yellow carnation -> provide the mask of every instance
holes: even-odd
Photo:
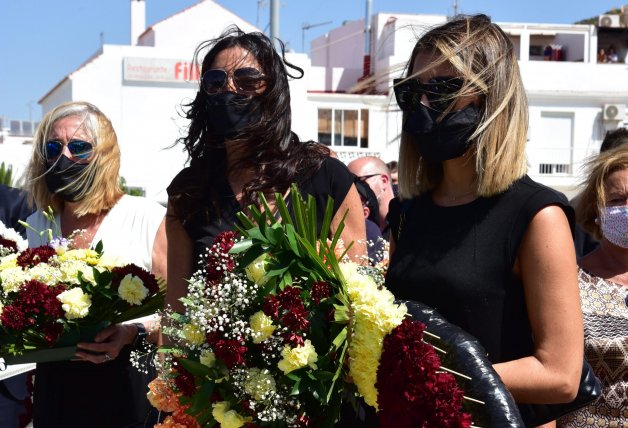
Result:
[[[8,268],[17,267],[17,260],[18,254],[11,254],[4,257],[0,258],[0,271],[1,271]]]
[[[65,312],[67,319],[74,319],[83,318],[88,315],[91,304],[91,298],[89,294],[85,294],[81,288],[76,287],[58,294],[57,298],[62,304],[62,308]]]
[[[68,261],[72,260],[81,261],[93,266],[98,264],[100,256],[96,251],[89,249],[74,249],[63,252],[63,254],[59,254],[58,257],[60,261]]]
[[[349,356],[349,373],[358,390],[363,396],[366,403],[378,409],[377,400],[377,391],[375,387],[384,338],[388,334],[401,323],[407,313],[406,305],[395,305],[393,294],[384,288],[380,289],[371,277],[358,272],[358,266],[354,263],[341,263],[341,270],[347,284],[347,289],[353,314],[353,329],[351,342],[348,350]]]
[[[131,274],[127,274],[122,280],[118,289],[119,296],[128,303],[132,305],[141,305],[142,301],[147,297],[149,290],[144,285],[142,279]]]
[[[246,267],[245,270],[247,277],[258,285],[262,286],[268,281],[268,277],[266,277],[266,261],[267,255],[263,254],[257,258]]]
[[[298,369],[309,365],[311,367],[315,369],[317,368],[315,363],[317,362],[318,356],[314,347],[309,340],[306,340],[303,346],[298,346],[292,349],[289,345],[285,345],[281,352],[282,359],[279,362],[277,366],[281,370],[286,374]]]
[[[187,324],[183,327],[182,332],[184,337],[190,344],[198,346],[203,344],[205,340],[205,334],[197,325],[193,324]]]
[[[214,366],[216,359],[215,354],[211,351],[207,349],[203,349],[205,350],[202,350],[199,358],[200,363],[210,368]]]
[[[29,280],[30,278],[29,274],[20,267],[12,267],[0,271],[0,281],[1,281],[3,290],[5,294],[12,292],[18,291],[23,283]]]
[[[276,390],[276,383],[273,377],[267,369],[260,370],[259,368],[252,368],[248,371],[244,386],[245,392],[258,401],[267,400]]]
[[[108,270],[111,270],[116,267],[120,267],[126,264],[119,256],[112,255],[105,252],[101,256],[98,262],[97,266],[104,268]]]
[[[252,332],[253,342],[257,344],[261,343],[267,339],[272,335],[276,328],[272,323],[272,319],[264,314],[262,311],[258,311],[250,317],[249,322]]]
[[[246,418],[240,415],[234,410],[229,410],[229,403],[224,401],[213,404],[212,415],[216,421],[220,424],[221,428],[238,428],[245,425],[245,423],[249,422],[252,418]]]

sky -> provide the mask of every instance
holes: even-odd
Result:
[[[67,75],[72,72],[99,49],[101,42],[108,44],[130,44],[130,0],[0,0],[0,115],[9,119],[36,120],[41,119],[41,108],[36,102]],[[621,5],[621,0],[534,0],[516,1],[494,0],[457,0],[459,13],[487,13],[495,22],[571,23],[598,15]],[[298,52],[309,52],[309,41],[322,35],[346,21],[364,19],[366,0],[280,0],[280,38],[292,49]],[[373,13],[381,12],[402,13],[453,14],[455,0],[372,0]],[[270,0],[215,0],[220,4],[263,30],[269,31]],[[199,1],[197,0],[146,0],[146,22],[149,26]],[[302,49],[303,26],[312,25],[305,33],[305,49]]]

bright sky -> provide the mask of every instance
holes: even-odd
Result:
[[[130,32],[130,0],[0,0],[0,50],[1,54],[0,77],[0,115],[10,119],[37,120],[41,117],[41,108],[36,102],[61,80],[98,50],[102,37],[107,44],[129,44]],[[570,23],[597,15],[620,5],[620,0],[535,0],[515,1],[493,0],[458,0],[458,11],[462,13],[486,13],[498,22]],[[305,50],[309,52],[309,41],[348,21],[364,19],[366,0],[280,0],[280,37],[295,51],[302,52],[302,26],[331,22],[308,30],[305,34]],[[453,13],[454,0],[372,0],[374,12],[449,14]],[[268,31],[270,0],[215,0],[254,25]],[[197,2],[197,0],[146,0],[147,25],[151,25]],[[190,52],[182,52],[182,56],[189,56]]]

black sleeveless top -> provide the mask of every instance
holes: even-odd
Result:
[[[489,360],[494,363],[508,361],[532,354],[534,349],[521,279],[512,272],[523,237],[533,217],[543,208],[550,205],[560,206],[565,212],[573,232],[574,224],[574,212],[563,195],[524,176],[513,184],[505,193],[487,198],[480,198],[462,206],[442,207],[434,204],[430,193],[425,193],[414,199],[403,203],[396,199],[391,202],[388,216],[396,242],[396,248],[391,260],[385,284],[398,299],[419,301],[434,308],[450,321],[476,337],[487,351]],[[404,217],[399,232],[400,216]]]
[[[322,224],[328,197],[333,198],[334,204],[333,214],[335,214],[344,200],[353,182],[353,177],[342,162],[334,158],[326,158],[317,172],[310,177],[305,178],[297,183],[300,191],[304,198],[311,194],[315,199],[317,208],[317,222],[319,230]],[[219,184],[221,199],[219,203],[220,217],[216,217],[208,221],[203,208],[183,223],[184,227],[194,244],[194,263],[198,262],[200,256],[213,242],[215,237],[221,232],[233,229],[237,221],[236,213],[241,211],[241,207],[227,181],[226,180]],[[189,167],[182,170],[173,180],[168,188],[168,192],[171,196],[173,189],[180,189],[194,176]],[[290,201],[288,197],[288,207],[290,210]]]

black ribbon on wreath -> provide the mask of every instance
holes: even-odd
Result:
[[[433,345],[446,350],[446,354],[439,354],[443,366],[454,369],[471,379],[457,377],[458,382],[464,391],[465,396],[473,399],[464,401],[465,410],[473,415],[473,422],[474,426],[490,427],[521,428],[525,426],[516,403],[487,358],[485,350],[474,337],[460,328],[450,323],[435,310],[421,303],[412,301],[399,301],[407,306],[408,313],[415,319],[427,325],[426,331],[439,338],[433,340],[426,336],[425,339]]]

